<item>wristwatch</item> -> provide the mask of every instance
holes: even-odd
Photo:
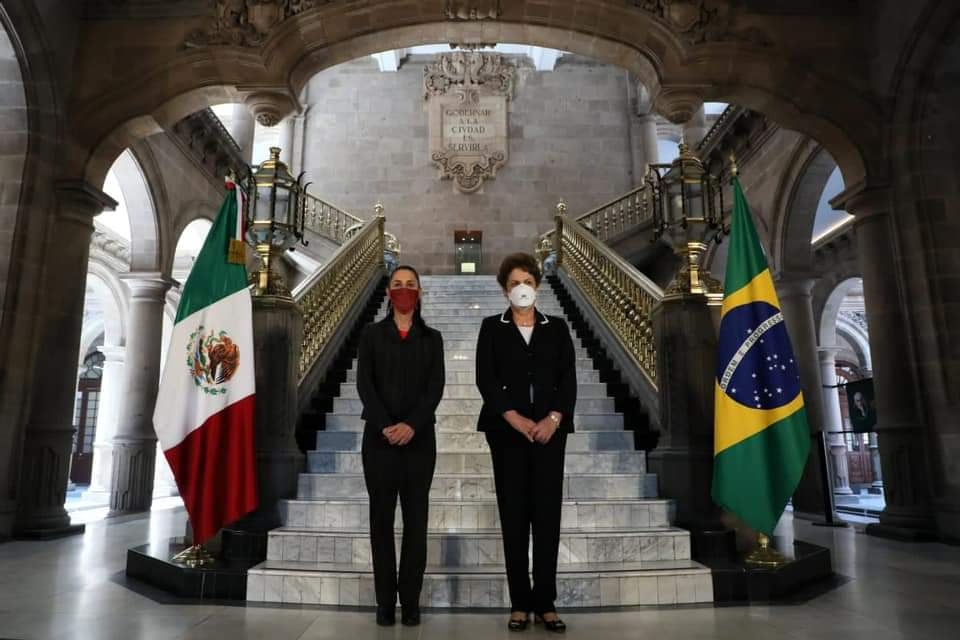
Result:
[[[556,413],[552,412],[548,414],[548,416],[555,425],[559,425],[560,421],[560,419],[557,415]]]

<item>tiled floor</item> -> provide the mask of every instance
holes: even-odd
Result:
[[[278,640],[337,638],[507,638],[503,614],[425,614],[423,627],[415,629],[377,629],[369,612],[197,604],[163,604],[121,585],[126,547],[183,532],[184,514],[179,510],[154,511],[150,517],[90,523],[85,535],[51,542],[13,542],[0,545],[0,638],[81,640],[201,638],[205,640],[259,638]],[[836,570],[849,578],[842,586],[801,604],[726,608],[644,609],[602,613],[565,613],[570,638],[663,639],[824,639],[916,640],[956,638],[960,619],[960,548],[933,544],[911,545],[870,538],[852,529],[818,529],[799,522],[797,537],[833,547]],[[527,636],[547,637],[543,630],[532,630]]]

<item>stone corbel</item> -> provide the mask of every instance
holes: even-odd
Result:
[[[277,125],[286,117],[300,110],[300,106],[295,98],[289,92],[272,90],[255,90],[248,94],[244,102],[258,123],[267,127],[272,127]]]

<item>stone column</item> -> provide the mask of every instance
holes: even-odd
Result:
[[[706,297],[702,295],[677,294],[666,297],[654,312],[653,321],[658,350],[657,363],[661,436],[657,448],[648,454],[650,471],[658,475],[661,496],[676,500],[678,526],[697,530],[718,528],[720,514],[711,497],[713,460],[714,398],[717,339]]]
[[[836,372],[836,355],[840,349],[827,347],[818,349],[820,361],[824,411],[823,418],[823,427],[828,434],[828,444],[832,459],[833,475],[832,479],[834,495],[853,495],[849,485],[849,476],[846,445],[843,436],[840,432],[844,428],[838,388],[838,380]]]
[[[639,124],[639,130],[641,146],[643,150],[644,160],[645,164],[655,164],[660,162],[659,157],[659,151],[656,115],[651,113],[640,117]]]
[[[867,533],[898,538],[919,539],[931,537],[935,529],[928,465],[926,424],[922,416],[916,394],[917,387],[915,361],[908,339],[910,334],[905,317],[899,259],[889,192],[882,190],[869,190],[852,197],[844,205],[855,216],[857,252],[863,280],[866,313],[868,321],[877,417],[877,428],[880,460],[885,487],[886,506],[880,517],[880,524],[867,526]]]
[[[823,430],[823,394],[819,358],[817,352],[817,335],[812,308],[811,292],[815,281],[811,277],[794,276],[777,279],[776,286],[783,316],[800,372],[803,396],[811,435]],[[820,475],[818,443],[812,436],[810,454],[802,478],[793,498],[795,515],[800,515],[825,517],[824,490]]]
[[[871,458],[871,466],[874,479],[869,490],[870,493],[877,494],[883,493],[883,483],[882,470],[877,433],[873,432],[869,434],[869,447]]]
[[[43,314],[36,344],[39,351],[23,439],[23,449],[20,465],[14,533],[26,537],[58,534],[82,531],[83,526],[72,526],[64,505],[69,469],[73,432],[72,426],[76,385],[76,369],[62,364],[76,362],[80,345],[90,240],[93,232],[93,218],[105,208],[114,208],[117,203],[100,190],[83,181],[69,181],[56,184],[57,210],[48,235],[42,288],[37,293],[43,297]]]
[[[255,119],[249,108],[243,104],[235,104],[232,115],[232,134],[240,147],[243,158],[248,164],[252,164],[253,160],[253,149],[255,129]]]
[[[266,558],[267,531],[281,525],[279,500],[296,497],[298,477],[304,467],[305,457],[296,444],[295,431],[299,408],[298,402],[299,358],[302,341],[302,315],[294,301],[272,296],[253,297],[253,321],[257,395],[256,399],[255,420],[259,507],[255,512],[224,528],[222,539],[223,555],[228,558]]]
[[[281,148],[281,160],[288,165],[290,171],[294,176],[298,173],[293,164],[294,149],[295,127],[295,116],[290,116],[283,119],[278,125],[279,133],[279,140],[278,144]]]
[[[110,499],[110,514],[114,515],[149,510],[152,500],[157,440],[153,424],[153,414],[158,390],[161,366],[160,357],[165,296],[173,281],[157,273],[132,273],[122,276],[130,293],[127,326],[127,350],[122,398],[116,433],[113,439],[113,458]]]
[[[683,131],[684,142],[692,149],[695,149],[706,134],[708,130],[706,123],[706,118],[704,106],[702,104],[690,119],[684,124]]]
[[[100,402],[97,420],[92,466],[91,483],[87,493],[108,493],[110,489],[113,447],[112,440],[116,432],[120,401],[122,394],[125,346],[100,346],[99,351],[105,355],[101,386]]]

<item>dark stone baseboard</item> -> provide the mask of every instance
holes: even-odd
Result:
[[[85,530],[85,524],[78,524],[76,525],[67,525],[62,527],[29,529],[24,529],[15,531],[13,538],[20,540],[51,540],[69,536],[83,534]]]
[[[191,568],[172,562],[171,557],[188,547],[183,538],[173,538],[161,543],[144,545],[128,549],[126,575],[177,597],[202,600],[246,600],[247,570],[262,560],[257,558],[236,558],[229,560],[219,558],[212,566],[204,568]]]
[[[709,567],[712,572],[715,604],[736,605],[788,601],[796,598],[816,585],[831,586],[831,580],[835,578],[829,549],[797,540],[794,544],[795,559],[782,566],[772,569],[755,568],[745,565],[742,558],[694,558],[699,562]]]

